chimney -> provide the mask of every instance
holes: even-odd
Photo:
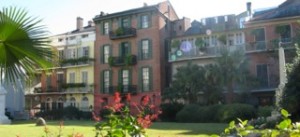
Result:
[[[88,20],[88,26],[94,26],[94,22],[90,20],[89,22]]]
[[[248,16],[251,16],[252,15],[251,2],[247,2],[246,6],[247,4],[247,10]]]
[[[143,4],[143,7],[147,7],[148,5],[145,1]]]
[[[82,30],[83,28],[83,18],[79,17],[77,17],[77,22],[76,26],[77,24],[76,29],[78,30]]]

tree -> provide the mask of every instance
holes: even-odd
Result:
[[[204,76],[202,72],[203,70],[197,65],[195,65],[190,62],[185,66],[177,68],[177,72],[174,76],[173,79],[174,79],[171,84],[171,87],[166,89],[163,93],[163,98],[164,100],[168,100],[172,102],[176,102],[179,100],[184,100],[186,104],[187,103],[191,103],[190,104],[199,102],[198,101],[198,97],[199,95],[202,91],[201,90],[205,81],[203,80]]]
[[[219,84],[221,79],[219,75],[217,75],[219,70],[217,66],[212,64],[204,66],[200,66],[193,64],[190,61],[187,65],[179,68],[177,68],[177,72],[174,76],[174,79],[171,84],[171,87],[166,89],[163,93],[163,99],[172,102],[177,102],[180,100],[184,100],[185,103],[194,104],[194,103],[209,104],[217,104],[221,99],[222,101],[222,88],[220,84]],[[205,98],[202,100],[199,98],[202,94]]]
[[[221,76],[221,84],[225,86],[227,91],[226,98],[227,103],[232,103],[234,98],[234,86],[239,84],[239,85],[247,83],[246,81],[250,76],[249,72],[245,55],[243,51],[241,50],[230,51],[225,47],[221,49],[220,56],[216,58],[216,64],[219,68],[219,74],[217,74]]]
[[[282,97],[280,101],[280,103],[281,107],[285,109],[291,113],[293,118],[299,119],[300,107],[300,101],[299,103],[300,95],[300,83],[299,85],[300,77],[300,50],[297,44],[296,45],[296,56],[294,59],[293,63],[289,65],[287,77],[287,82],[284,87]]]
[[[46,27],[38,24],[42,21],[36,19],[38,18],[29,17],[25,10],[14,7],[10,7],[8,8],[3,8],[0,12],[0,65],[1,83],[6,82],[15,83],[17,79],[28,79],[28,76],[32,74],[39,68],[46,68],[52,65],[45,59],[50,59],[53,57],[47,36],[48,32],[44,30]]]

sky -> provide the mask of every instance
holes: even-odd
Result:
[[[74,30],[76,29],[76,18],[81,16],[84,20],[84,26],[86,26],[88,21],[91,20],[102,11],[106,13],[111,13],[118,12],[134,8],[142,7],[144,3],[151,5],[156,4],[166,0],[0,0],[0,8],[12,6],[23,8],[27,11],[30,16],[37,17],[43,20],[41,24],[46,26],[48,31],[50,31],[50,35],[58,34]],[[246,10],[246,3],[251,1],[253,10],[275,7],[284,2],[286,0],[169,0],[174,8],[179,18],[186,17],[192,20],[199,20],[202,18],[214,16],[224,15],[231,14],[238,14]]]

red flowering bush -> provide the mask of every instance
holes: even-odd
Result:
[[[108,119],[107,121],[99,122],[95,125],[96,131],[96,137],[123,137],[129,135],[133,137],[137,137],[146,136],[145,129],[149,127],[152,123],[153,120],[157,119],[158,115],[155,111],[155,106],[151,104],[150,105],[150,100],[149,96],[145,96],[142,100],[141,105],[139,105],[135,102],[131,103],[131,95],[129,94],[126,95],[126,103],[122,103],[121,100],[120,94],[117,92],[115,92],[114,97],[114,104],[110,106],[106,106],[106,108],[110,110],[111,114],[109,116],[108,114]],[[132,106],[138,110],[138,114],[134,117],[130,112],[130,106]],[[94,116],[94,120],[96,120],[101,119]]]

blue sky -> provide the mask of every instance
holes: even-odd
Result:
[[[74,30],[76,26],[76,17],[80,16],[80,17],[84,18],[84,25],[87,25],[88,20],[92,20],[92,18],[100,13],[100,11],[104,11],[106,13],[111,13],[126,10],[131,8],[135,8],[143,6],[143,3],[147,3],[149,5],[156,4],[166,0],[0,0],[0,8],[4,7],[13,6],[24,8],[29,12],[29,15],[43,19],[42,24],[46,25],[48,29],[53,35],[69,31]],[[246,10],[246,3],[251,1],[253,9],[258,9],[278,6],[280,4],[286,0],[169,0],[175,9],[177,13],[180,18],[185,17],[198,20],[202,18],[213,16],[231,14],[238,14]]]

